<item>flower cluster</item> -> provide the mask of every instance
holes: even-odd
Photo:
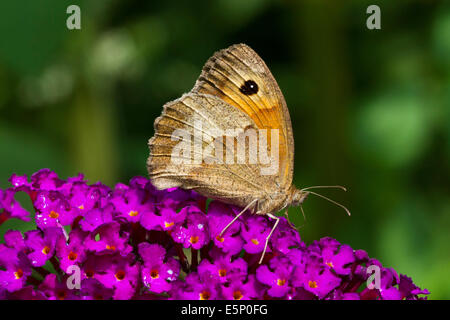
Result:
[[[369,258],[365,251],[354,249],[331,238],[324,238],[307,246],[283,217],[271,237],[263,263],[258,262],[273,223],[269,217],[244,214],[221,235],[221,231],[239,212],[239,208],[214,201],[207,203],[206,199],[193,192],[179,189],[156,190],[147,178],[139,177],[132,178],[129,184],[117,184],[113,190],[100,183],[89,185],[82,175],[62,180],[52,171],[44,168],[30,177],[13,175],[10,179],[12,187],[0,191],[0,225],[11,217],[30,221],[31,215],[14,197],[19,191],[28,194],[33,204],[36,229],[23,233],[13,230],[6,231],[0,249],[0,299],[261,299],[424,299],[421,295],[429,293],[417,287],[410,278],[397,274],[395,270],[383,267],[379,261]],[[366,284],[371,266],[377,266],[380,273],[379,286],[372,288]]]

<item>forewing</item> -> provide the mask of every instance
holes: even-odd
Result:
[[[203,68],[202,72],[192,91],[195,92],[214,95],[248,115],[260,129],[279,129],[279,165],[278,174],[272,177],[281,188],[286,190],[291,186],[293,173],[294,145],[291,121],[284,97],[277,83],[265,63],[251,48],[244,44],[237,44],[215,53],[207,62]],[[271,144],[269,135],[269,149]]]
[[[247,161],[243,163],[238,163],[236,155],[236,144],[227,143],[230,129],[253,130],[258,131],[255,123],[248,115],[215,96],[196,93],[187,93],[180,98],[165,105],[162,115],[155,120],[155,135],[149,140],[150,155],[147,163],[149,174],[153,184],[159,189],[178,187],[186,189],[194,189],[205,196],[217,199],[240,206],[246,206],[251,200],[263,198],[275,188],[273,177],[260,174],[261,167],[259,163],[252,164]],[[221,157],[214,157],[215,152],[205,153],[205,148],[212,145],[216,146],[221,145],[222,162],[210,161]],[[226,161],[226,151],[233,155],[232,161]],[[246,153],[248,154],[253,151],[248,149],[250,144],[246,143]],[[191,146],[189,151],[186,142]],[[184,138],[189,137],[189,141]]]

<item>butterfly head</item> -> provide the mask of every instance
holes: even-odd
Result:
[[[300,206],[306,198],[308,196],[309,192],[297,189],[293,185],[290,190],[290,201],[289,201],[291,206]]]

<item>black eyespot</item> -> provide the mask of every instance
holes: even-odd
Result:
[[[243,94],[248,95],[256,94],[257,93],[259,89],[257,84],[252,80],[247,80],[240,88],[240,90]]]

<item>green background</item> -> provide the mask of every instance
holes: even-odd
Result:
[[[353,213],[349,218],[344,211],[318,198],[308,198],[304,205],[307,221],[299,232],[307,243],[324,236],[331,236],[356,248],[365,249],[384,264],[412,277],[417,284],[430,290],[432,299],[450,298],[450,23],[450,6],[448,1],[273,1],[269,0],[167,1],[102,1],[24,0],[0,1],[0,187],[5,188],[12,173],[31,174],[41,168],[52,168],[63,178],[83,172],[92,183],[99,180],[111,186],[118,182],[126,182],[134,175],[146,175],[147,141],[153,134],[153,121],[161,112],[163,104],[178,97],[191,89],[204,63],[216,51],[238,42],[247,43],[265,60],[283,91],[291,114],[295,137],[295,183],[298,187],[339,184],[347,186],[348,192],[325,190],[321,192],[345,204]],[[71,3],[81,6],[81,30],[68,30],[66,9]],[[371,3],[381,6],[381,30],[368,30],[366,9]],[[30,228],[30,224],[10,220],[0,227],[0,237],[9,228]],[[291,219],[299,226],[304,223],[299,208],[290,208]]]

